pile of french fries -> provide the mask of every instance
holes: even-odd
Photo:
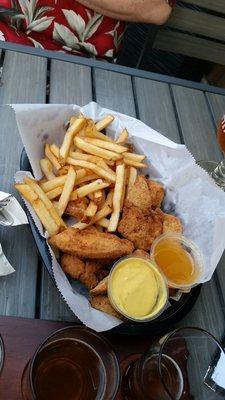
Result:
[[[118,226],[121,210],[130,187],[135,183],[138,168],[144,168],[148,166],[143,162],[146,156],[133,153],[128,142],[128,132],[124,128],[116,142],[101,132],[112,123],[114,117],[110,115],[96,123],[92,120],[80,115],[70,117],[69,125],[60,147],[55,144],[46,143],[44,148],[45,158],[40,160],[40,166],[44,176],[39,182],[26,176],[23,183],[14,185],[21,194],[32,206],[50,237],[67,228],[64,216],[69,202],[82,206],[84,216],[81,221],[75,223],[73,227],[81,230],[94,224],[99,230],[106,230],[110,232],[115,232]]]

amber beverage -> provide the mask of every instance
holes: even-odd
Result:
[[[35,392],[39,400],[60,400],[64,398],[68,400],[74,400],[83,399],[83,400],[96,399],[97,395],[102,393],[105,381],[104,368],[97,354],[86,345],[70,339],[59,339],[43,348],[37,356],[33,369],[33,379]]]
[[[145,399],[154,400],[176,400],[180,399],[183,389],[183,378],[182,373],[177,363],[172,358],[165,355],[163,356],[162,371],[163,378],[167,388],[169,387],[172,398],[167,391],[166,391],[159,373],[158,366],[158,354],[152,354],[143,361],[142,359],[134,366],[132,367],[128,373],[125,391],[125,398],[131,400],[147,400]]]
[[[115,355],[108,342],[101,336],[87,329],[78,327],[64,329],[57,332],[48,338],[37,350],[24,372],[21,385],[23,398],[25,400],[60,400],[64,399],[69,400],[113,400],[118,389],[119,381],[119,369],[118,362]]]

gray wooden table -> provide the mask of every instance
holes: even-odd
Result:
[[[100,63],[83,60],[73,63],[39,57],[6,50],[2,52],[3,65],[0,83],[0,104],[19,103],[74,103],[83,105],[94,99],[101,105],[141,119],[145,123],[176,142],[185,143],[196,159],[204,159],[221,160],[221,154],[216,141],[216,125],[225,110],[225,91],[157,75],[105,64],[104,69]],[[54,286],[38,256],[34,241],[28,226],[0,230],[0,241],[9,260],[16,270],[11,276],[0,278],[0,315],[31,317],[46,319],[73,321],[74,317]],[[180,322],[179,326],[194,325],[207,329],[221,339],[225,332],[225,258],[222,257],[213,279],[204,285],[198,301],[189,315]],[[0,108],[0,174],[1,190],[11,192],[18,197],[13,188],[13,180],[14,172],[19,169],[19,161],[22,145],[17,129],[13,111],[5,107]]]

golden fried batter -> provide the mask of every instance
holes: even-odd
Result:
[[[135,206],[145,213],[147,213],[150,211],[152,204],[151,195],[148,186],[148,181],[143,175],[139,175],[136,180],[134,184],[129,190],[126,201],[125,205],[130,206]]]
[[[107,275],[104,279],[99,282],[97,286],[93,288],[90,292],[93,296],[107,294],[108,284],[108,277]]]
[[[151,180],[147,180],[148,186],[150,193],[151,198],[152,208],[157,208],[161,206],[162,201],[164,197],[164,189],[162,185],[155,181]]]
[[[95,296],[91,299],[91,303],[90,301],[92,307],[104,312],[115,317],[120,318],[121,318],[121,316],[112,306],[109,300],[107,295],[97,295],[99,296]]]
[[[73,278],[78,280],[90,289],[96,287],[101,280],[108,275],[109,271],[101,269],[104,267],[102,265],[92,260],[87,260],[86,263],[81,260],[77,257],[72,255],[67,254],[63,254],[61,258],[61,266],[63,270]]]
[[[65,213],[79,220],[79,221],[86,222],[87,218],[85,211],[87,207],[86,203],[83,198],[74,201],[70,201],[67,206]]]
[[[163,229],[163,233],[173,232],[182,233],[182,224],[179,218],[176,217],[172,215],[166,214],[164,214]]]
[[[58,248],[62,251],[68,254],[74,255],[82,259],[84,258],[99,259],[107,259],[105,258],[115,259],[132,253],[134,249],[133,245],[130,241],[125,239],[121,239],[115,235],[98,231],[97,229],[85,229],[81,231],[70,227],[65,230],[57,235],[53,235],[49,240],[50,245],[52,245]]]
[[[130,206],[132,207],[125,207],[123,213],[122,218],[119,224],[118,228],[118,232],[123,236],[133,242],[136,249],[150,250],[152,244],[156,237],[162,234],[163,228],[163,214],[160,209],[152,210],[148,214],[144,214],[138,207]]]

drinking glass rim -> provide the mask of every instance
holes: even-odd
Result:
[[[1,374],[3,369],[5,358],[5,348],[3,339],[1,333],[0,335],[0,344],[2,355],[1,353],[0,364],[0,374]]]
[[[80,329],[84,329],[98,338],[107,345],[114,354],[114,359],[116,371],[117,379],[115,386],[115,389],[113,395],[113,399],[116,395],[121,381],[121,376],[120,365],[116,354],[110,342],[100,333],[94,331],[89,328],[83,326],[83,325],[78,326],[74,326],[70,326],[61,328],[52,332],[42,341],[35,351],[31,359],[28,363],[29,371],[29,381],[32,393],[32,397],[33,396],[35,400],[38,400],[34,389],[32,377],[32,374],[35,360],[39,352],[51,338],[60,333],[64,331],[75,329],[76,330]],[[1,340],[1,336],[0,334],[0,338]],[[100,400],[102,400],[101,397]]]
[[[162,374],[161,361],[163,354],[163,350],[165,346],[170,339],[174,334],[178,333],[183,330],[192,330],[197,331],[203,333],[211,339],[218,346],[219,350],[225,354],[225,351],[218,339],[215,336],[204,329],[199,327],[193,326],[186,326],[182,327],[181,327],[174,330],[168,334],[166,336],[163,342],[160,346],[158,361],[158,369],[161,381],[167,394],[168,394],[171,400],[175,400],[169,392],[164,382],[164,380]]]

